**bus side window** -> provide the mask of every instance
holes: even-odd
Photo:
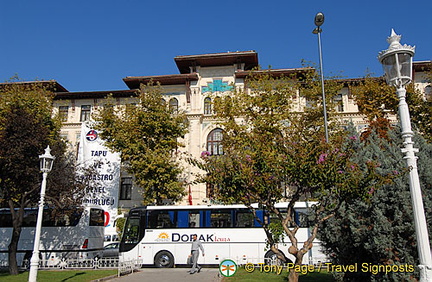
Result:
[[[148,228],[156,228],[154,229],[163,228],[171,228],[176,227],[176,211],[162,211],[154,210],[149,212],[149,224]]]
[[[9,209],[5,209],[1,211],[0,216],[0,227],[12,227],[12,218],[11,213],[7,210]]]
[[[185,228],[189,227],[189,211],[183,210],[179,210],[177,213],[177,227],[180,228]]]
[[[104,211],[100,209],[92,208],[90,210],[90,221],[89,225],[92,226],[104,226]]]
[[[264,211],[262,210],[256,210],[256,214],[258,218],[259,218],[261,222],[264,222]],[[262,225],[259,221],[254,218],[254,227],[262,227]]]
[[[22,226],[25,227],[34,227],[36,226],[37,216],[37,210],[27,210],[29,211],[25,211]]]
[[[235,227],[249,228],[253,227],[254,218],[252,212],[251,212],[248,210],[243,210],[243,209],[237,211],[236,223]]]
[[[232,227],[232,215],[230,210],[212,210],[211,213],[211,227],[218,228],[225,228]]]
[[[301,227],[309,227],[311,226],[309,216],[306,212],[298,211],[296,211],[296,223]]]
[[[202,227],[212,227],[211,222],[211,210],[203,210],[202,212],[201,210],[202,216],[202,223],[203,223]]]
[[[200,213],[197,211],[191,211],[189,215],[189,227],[193,227],[192,228],[196,227],[200,227]]]
[[[295,210],[294,213],[294,219],[295,223],[299,226],[301,226],[300,220],[300,216],[298,211]]]

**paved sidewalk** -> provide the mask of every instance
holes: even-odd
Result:
[[[192,282],[196,281],[205,282],[219,282],[222,278],[220,277],[218,268],[203,268],[200,273],[190,274],[187,272],[190,268],[169,268],[171,269],[163,268],[143,268],[136,272],[121,277],[110,279],[104,281],[117,282],[132,282],[155,281],[162,282],[166,281],[171,282]]]

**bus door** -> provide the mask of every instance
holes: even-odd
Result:
[[[142,260],[140,249],[141,248],[140,243],[144,236],[145,220],[145,211],[141,214],[142,213],[138,210],[130,213],[128,218],[126,222],[122,238],[120,244],[119,250],[122,261]]]

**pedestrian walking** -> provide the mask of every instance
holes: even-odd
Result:
[[[198,239],[196,234],[193,234],[192,236],[192,240],[191,253],[189,256],[192,260],[192,268],[189,270],[190,274],[193,274],[197,272],[199,273],[201,269],[202,268],[198,265],[199,249],[201,249],[203,257],[205,255],[203,246],[200,240]]]

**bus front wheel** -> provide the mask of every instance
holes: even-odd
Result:
[[[155,257],[155,261],[154,263],[156,267],[163,268],[172,268],[174,265],[174,258],[172,254],[170,252],[166,251],[162,251],[158,253],[157,253]]]
[[[278,258],[277,254],[270,250],[270,251],[267,252],[264,257],[265,257],[265,262],[267,265],[271,265],[275,264],[278,265],[282,265],[286,264],[282,260]],[[279,250],[284,257],[287,263],[292,263],[292,261],[288,258],[287,258],[283,252]]]

